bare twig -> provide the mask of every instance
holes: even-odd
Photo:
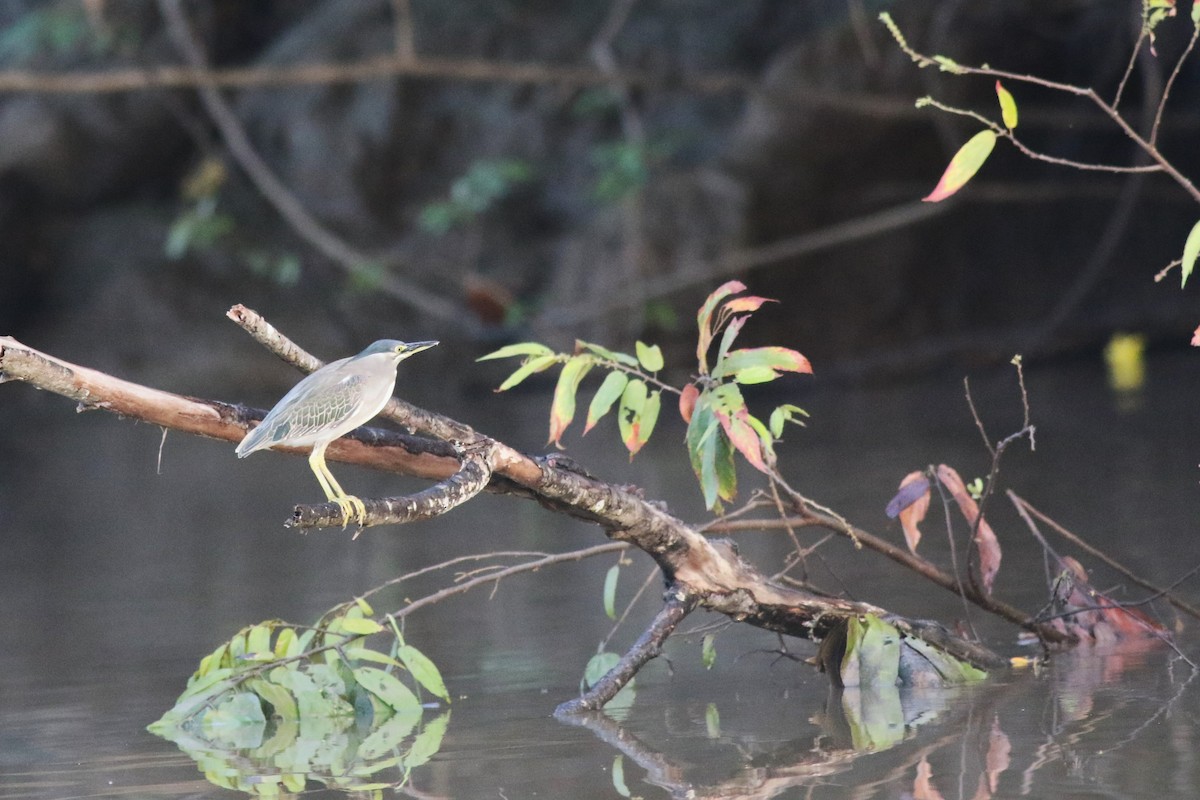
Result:
[[[440,320],[455,321],[461,318],[461,310],[457,304],[387,270],[375,270],[372,265],[386,264],[387,260],[358,250],[313,217],[257,152],[236,114],[214,86],[201,84],[197,90],[204,107],[219,130],[231,153],[261,193],[296,233],[346,273],[367,276],[377,288],[393,299]],[[172,40],[194,70],[206,69],[206,59],[197,42],[184,15],[181,0],[158,0]]]
[[[1010,489],[1005,493],[1018,509],[1022,509],[1036,517],[1062,537],[1124,576],[1132,582],[1161,596],[1174,606],[1190,616],[1200,619],[1200,610],[1170,593],[1170,587],[1163,589],[1141,577],[1109,555],[1090,544],[1037,509]]]

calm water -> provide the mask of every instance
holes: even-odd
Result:
[[[667,655],[641,673],[634,707],[584,726],[559,723],[549,715],[557,703],[575,694],[583,667],[611,626],[600,606],[608,558],[509,579],[497,588],[452,600],[409,619],[408,637],[439,663],[455,698],[445,739],[431,761],[413,772],[409,792],[428,797],[616,797],[614,767],[634,797],[932,797],[924,780],[943,797],[1194,797],[1199,793],[1200,681],[1170,651],[1080,652],[1060,657],[1043,674],[1010,674],[969,690],[879,698],[831,695],[826,679],[805,665],[774,657],[775,637],[733,626],[719,633],[717,666],[706,672],[699,663],[699,635],[673,638]],[[273,617],[306,623],[332,605],[399,573],[454,556],[490,550],[563,550],[600,543],[600,533],[514,498],[484,497],[431,524],[372,530],[353,543],[343,533],[295,534],[279,525],[294,502],[320,497],[304,460],[263,454],[239,463],[230,445],[169,435],[159,461],[160,430],[96,413],[76,415],[70,402],[15,384],[0,386],[6,428],[0,444],[0,797],[237,797],[205,780],[194,762],[144,728],[171,706],[200,657],[244,625]],[[1200,518],[1200,425],[1196,424],[1200,360],[1191,353],[1150,359],[1149,383],[1136,401],[1119,401],[1106,391],[1099,360],[1029,372],[1039,448],[1017,447],[1002,476],[1032,503],[1164,585],[1200,560],[1196,520]],[[986,457],[966,410],[958,377],[884,389],[800,388],[800,400],[814,415],[809,429],[788,434],[786,472],[797,486],[869,530],[900,539],[881,511],[902,475],[929,463],[950,462],[968,479],[987,470]],[[816,582],[910,615],[955,622],[963,613],[955,598],[841,542],[830,542],[809,566]],[[613,430],[569,436],[570,452],[602,477],[638,483],[688,520],[704,518],[675,430],[667,428],[631,466],[619,455]],[[547,395],[418,397],[530,452],[542,448]],[[1041,555],[1009,509],[996,505],[994,523],[1006,551],[996,592],[1029,610],[1044,602]],[[1009,432],[1020,418],[1010,372],[974,375],[976,398],[994,436]],[[780,536],[756,532],[742,536],[743,554],[766,566],[787,550]],[[337,474],[357,494],[396,492],[391,479],[343,467]],[[627,646],[654,612],[656,591],[650,591],[612,641],[616,650]],[[976,614],[973,619],[993,648],[1016,654],[1012,629]],[[623,569],[619,598],[628,601],[649,571],[644,556]],[[1144,596],[1097,567],[1093,582],[1125,599]],[[929,525],[923,549],[933,558],[945,557],[944,533]],[[1179,645],[1194,658],[1199,652],[1194,624],[1184,624]],[[699,613],[685,629],[719,621]],[[813,647],[794,641],[788,647],[805,658]],[[438,584],[429,581],[406,592],[414,597]]]

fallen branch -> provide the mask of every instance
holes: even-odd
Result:
[[[532,497],[554,510],[600,525],[612,540],[633,544],[654,558],[667,583],[700,606],[763,629],[820,641],[852,617],[875,615],[955,656],[985,668],[997,668],[1006,662],[989,651],[942,632],[926,631],[871,604],[826,597],[773,582],[738,555],[733,543],[709,540],[662,508],[628,489],[608,484],[559,465],[559,460],[531,458],[454,421],[401,403],[392,412],[413,430],[450,430],[466,439],[451,442],[370,431],[331,444],[329,458],[446,482],[425,494],[426,510],[441,502],[445,507],[477,490],[484,473],[490,474],[489,491]],[[183,397],[140,386],[53,358],[9,338],[0,339],[0,370],[6,378],[25,381],[95,407],[179,430],[232,442],[240,440],[257,413],[236,405]],[[247,309],[237,307],[230,313],[297,362],[313,368],[319,364]],[[408,519],[423,516],[402,505],[415,498],[395,498],[388,501],[367,501],[367,524],[378,524],[389,512]],[[475,461],[475,469],[463,471],[463,462]]]

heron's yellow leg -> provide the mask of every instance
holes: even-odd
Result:
[[[365,504],[357,497],[347,494],[342,488],[327,466],[324,455],[327,444],[323,443],[315,446],[309,458],[309,463],[328,500],[337,504],[342,512],[344,529],[352,517],[361,525],[365,522],[366,514]]]

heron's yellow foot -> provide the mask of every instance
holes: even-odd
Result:
[[[361,499],[355,496],[344,494],[340,496],[329,497],[330,501],[336,503],[342,511],[343,521],[343,529],[345,529],[352,517],[360,526],[365,524],[366,518],[366,512],[365,505]]]

